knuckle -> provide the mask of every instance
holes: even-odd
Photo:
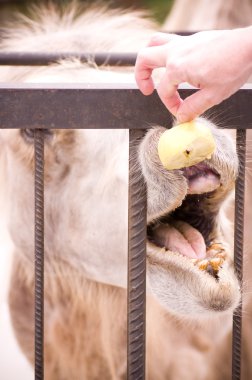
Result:
[[[149,43],[154,44],[157,42],[164,41],[168,40],[168,38],[167,34],[161,32],[157,32],[153,34],[150,39]]]
[[[161,33],[157,32],[153,34],[150,39],[150,42],[154,42],[158,40],[159,40],[161,34],[162,36],[162,33]]]
[[[137,63],[141,64],[145,62],[146,58],[146,48],[141,48],[143,49],[140,49],[137,55]]]
[[[170,61],[169,61],[166,66],[167,71],[172,78],[173,75],[177,75],[181,70],[181,67],[179,66],[181,66],[178,61],[174,60]]]

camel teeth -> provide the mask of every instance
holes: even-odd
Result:
[[[206,259],[200,260],[200,261],[196,259],[192,259],[193,264],[197,266],[200,270],[209,272],[210,274],[213,273],[217,273],[224,262],[224,258],[220,257],[215,257],[210,259]]]
[[[191,261],[194,265],[197,264],[198,260],[199,259],[191,259]]]
[[[219,258],[223,260],[224,261],[225,260],[227,255],[226,252],[222,252],[217,254],[216,254],[214,258]]]
[[[204,259],[200,261],[197,263],[198,268],[201,270],[206,270],[209,263],[209,260],[208,259]]]
[[[222,244],[218,242],[212,242],[214,243],[210,243],[209,248],[212,249],[220,251],[218,250],[224,250],[223,244]]]
[[[210,260],[211,265],[216,272],[218,272],[224,261],[224,259],[220,258],[214,258]]]
[[[219,257],[225,259],[226,257],[226,251],[222,250],[220,251],[214,250],[210,249],[212,250],[207,250],[208,255],[213,258],[215,257]]]

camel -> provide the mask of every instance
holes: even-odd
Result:
[[[85,130],[85,120],[78,130],[46,130],[45,143],[45,378],[49,380],[80,379],[126,379],[127,218],[128,170],[128,130]],[[216,149],[211,158],[186,169],[168,171],[161,165],[157,152],[158,140],[166,128],[154,125],[146,134],[136,149],[136,168],[143,173],[147,188],[147,219],[148,225],[147,264],[147,380],[177,379],[206,380],[229,379],[231,371],[230,342],[233,313],[240,301],[240,285],[235,274],[233,264],[232,226],[225,212],[230,204],[238,169],[238,161],[233,141],[227,133],[205,118],[200,118],[201,122],[211,129],[216,143]],[[53,6],[36,8],[30,18],[25,15],[5,31],[1,46],[2,51],[58,52],[67,50],[76,52],[91,51],[123,52],[136,51],[145,44],[158,27],[140,12],[117,11],[95,7],[82,11],[75,3],[63,10]],[[9,294],[10,312],[17,340],[29,361],[34,362],[33,335],[33,300],[34,278],[33,255],[33,177],[34,173],[33,152],[34,135],[30,129],[1,130],[1,159],[3,167],[1,182],[6,188],[10,233],[14,247],[14,256]],[[129,83],[133,81],[133,68],[103,67],[99,68],[92,62],[82,63],[77,58],[60,61],[47,67],[1,67],[0,80],[15,83]],[[252,370],[244,352],[244,378],[250,378]]]

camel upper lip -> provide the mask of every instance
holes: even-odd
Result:
[[[213,168],[204,162],[200,163],[183,169],[183,176],[187,179],[188,187],[188,194],[200,194],[214,191],[216,189],[220,186],[221,182],[220,174]]]
[[[210,167],[207,163],[202,162],[200,163],[189,167],[183,168],[183,176],[189,181],[194,179],[197,177],[201,176],[205,176],[209,174],[211,174],[217,177],[218,178],[220,178],[220,174],[214,169]]]

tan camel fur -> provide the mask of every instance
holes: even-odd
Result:
[[[126,378],[126,317],[128,153],[128,130],[79,130],[47,130],[45,155],[45,380],[67,380],[94,379],[117,380]],[[239,303],[240,288],[233,269],[232,227],[224,212],[232,200],[234,184],[238,169],[238,163],[233,142],[224,130],[218,128],[207,119],[201,119],[213,133],[217,147],[211,158],[189,169],[168,171],[162,167],[157,154],[157,141],[165,128],[158,126],[151,128],[136,149],[136,173],[142,171],[148,188],[147,305],[147,379],[152,380],[219,380],[230,379],[231,365],[231,341],[232,313]],[[62,12],[55,7],[36,8],[31,18],[25,17],[17,19],[4,34],[5,38],[1,43],[1,51],[108,51],[137,51],[158,28],[143,15],[138,12],[117,11],[100,8],[91,8],[82,13],[75,3]],[[32,130],[1,130],[0,140],[3,171],[1,182],[6,191],[9,210],[9,228],[15,248],[9,299],[12,320],[17,339],[25,355],[33,362],[33,288],[34,282],[33,243],[33,179],[34,171]],[[85,64],[73,59],[46,67],[1,67],[0,81],[30,83],[129,83],[133,81],[133,70],[110,67],[97,68],[92,62]],[[193,259],[179,252],[178,246],[192,247],[192,238],[207,248],[204,259]],[[248,351],[244,350],[244,380],[252,377],[252,369],[248,359]],[[84,119],[80,127],[86,127]]]

